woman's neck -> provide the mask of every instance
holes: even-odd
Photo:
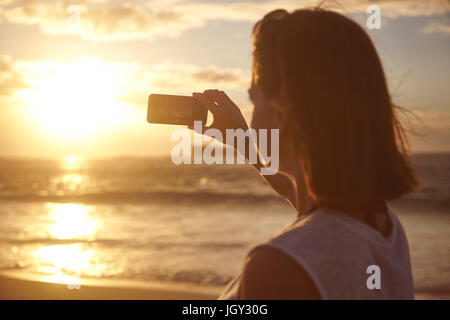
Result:
[[[297,216],[299,217],[308,213],[313,208],[315,204],[313,199],[311,198],[305,176],[303,166],[293,166],[290,177],[295,191],[296,196],[296,200]]]

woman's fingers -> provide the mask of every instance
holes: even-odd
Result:
[[[215,89],[207,89],[209,90],[205,90],[203,93],[212,99],[217,102],[216,100],[218,95],[219,90]]]
[[[193,97],[202,103],[202,105],[208,109],[213,115],[217,113],[218,109],[218,107],[207,95],[200,93],[195,92],[191,95],[193,95]]]
[[[219,107],[226,108],[230,107],[229,106],[229,102],[226,100],[224,98],[220,91],[216,90],[206,90],[205,93],[210,99],[218,103]]]
[[[240,128],[245,130],[249,128],[239,109],[224,92],[214,89],[206,90],[203,93],[193,93],[193,96],[201,102],[213,115],[213,122],[209,128],[219,129],[223,134],[228,129]],[[206,127],[201,133],[208,129]]]
[[[213,101],[217,103],[218,105],[219,112],[225,112],[233,114],[234,117],[239,117],[240,115],[240,111],[238,107],[232,101],[223,91],[215,90],[207,90],[203,93],[206,95]]]
[[[223,92],[215,89],[211,89],[209,90],[205,90],[204,93],[207,96],[213,101],[217,103],[220,109],[228,109],[231,107],[230,102],[223,98]]]

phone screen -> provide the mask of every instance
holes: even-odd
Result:
[[[202,121],[205,125],[207,118],[207,109],[202,106],[196,99],[190,96],[167,95],[159,94],[150,94],[148,102],[148,108],[147,121],[151,123],[186,125],[193,124],[195,120]]]

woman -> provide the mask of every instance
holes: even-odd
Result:
[[[414,295],[407,238],[399,221],[386,202],[409,193],[417,183],[405,151],[406,139],[391,100],[380,60],[368,35],[357,23],[335,12],[317,8],[294,11],[277,10],[268,14],[254,26],[252,37],[254,47],[252,84],[249,94],[254,106],[251,128],[278,128],[280,132],[280,170],[278,174],[265,177],[269,184],[297,209],[298,215],[296,219],[268,241],[253,248],[248,254],[241,274],[232,281],[219,298],[224,299],[413,299]],[[192,94],[213,113],[214,119],[212,126],[224,132],[228,128],[248,129],[240,110],[222,91],[208,90]]]

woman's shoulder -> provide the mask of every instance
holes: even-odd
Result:
[[[277,233],[266,241],[257,245],[250,250],[245,260],[240,287],[240,297],[247,299],[321,299],[320,291],[316,285],[306,262],[299,263],[297,249],[301,246],[312,249],[312,246],[307,244],[318,235],[323,234],[320,230],[328,229],[328,218],[324,217],[321,209],[317,209],[308,215],[299,217],[283,228]]]
[[[259,246],[248,254],[244,265],[240,287],[240,292],[239,294],[242,299],[321,299],[320,294],[309,274],[289,255],[273,247],[267,246]]]

